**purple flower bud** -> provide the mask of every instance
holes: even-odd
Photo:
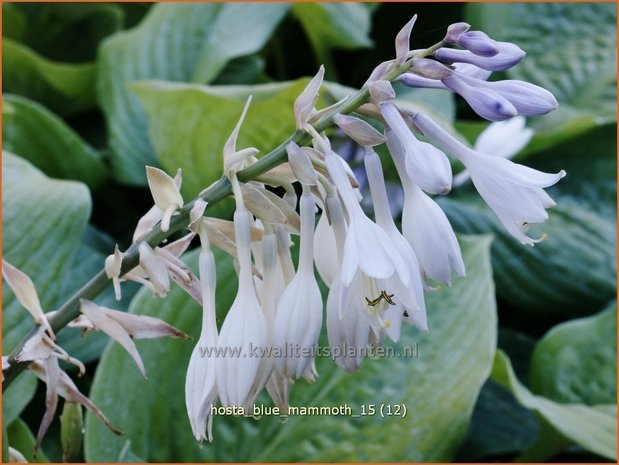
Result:
[[[476,87],[485,92],[494,92],[499,94],[510,102],[519,114],[526,116],[535,116],[542,115],[554,110],[558,107],[558,102],[552,93],[541,87],[524,81],[516,80],[507,80],[490,82],[478,80],[465,75],[458,75],[467,85]]]
[[[456,44],[458,40],[461,35],[469,30],[471,26],[468,23],[462,22],[452,24],[447,28],[447,32],[443,40],[446,44]]]
[[[472,64],[464,63],[454,63],[453,67],[454,67],[458,74],[464,74],[477,79],[484,80],[488,79],[492,73],[492,71],[486,70],[478,67]]]
[[[422,58],[417,58],[412,60],[412,71],[416,72],[422,76],[430,79],[439,80],[445,79],[453,74],[453,70],[438,62],[433,60]]]
[[[487,36],[484,32],[478,31],[469,31],[460,35],[456,43],[466,49],[477,55],[485,57],[491,57],[500,52],[496,42]]]
[[[438,59],[444,62],[449,63],[459,62],[472,64],[484,69],[494,71],[503,71],[515,65],[520,62],[526,53],[516,45],[508,42],[496,42],[499,52],[492,57],[480,56],[467,50],[462,50],[447,48],[441,48],[435,52],[434,56]]]
[[[446,89],[445,85],[439,80],[431,79],[424,77],[411,73],[404,73],[399,77],[399,81],[407,87],[422,88]]]
[[[433,194],[446,194],[451,190],[452,174],[449,161],[444,153],[429,143],[420,141],[413,135],[396,106],[391,103],[382,103],[380,107],[380,111],[388,126],[393,133],[403,151],[407,170],[413,182],[426,192]]]
[[[510,101],[497,92],[490,89],[468,84],[471,81],[487,84],[487,82],[467,77],[457,74],[454,75],[442,81],[448,88],[462,96],[476,113],[487,120],[494,121],[502,121],[517,115],[518,111]]]

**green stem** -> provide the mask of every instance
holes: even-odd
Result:
[[[54,333],[58,333],[80,314],[80,299],[92,300],[108,287],[111,281],[102,270],[65,302],[49,320]],[[238,181],[245,182],[254,179],[287,160],[286,147],[291,141],[303,146],[310,142],[310,138],[304,131],[296,130],[290,137],[254,164],[237,173]],[[141,240],[154,247],[160,244],[167,238],[186,227],[189,222],[189,213],[197,198],[187,204],[172,218],[169,229],[165,233],[156,227]],[[369,90],[365,86],[341,105],[319,119],[313,126],[319,132],[332,126],[334,117],[338,114],[348,114],[369,101]],[[9,355],[10,366],[4,373],[3,391],[11,384],[18,374],[26,368],[29,362],[20,362],[14,359],[22,350],[26,341],[37,332],[38,326],[34,326]],[[199,196],[211,206],[232,194],[231,183],[223,176]],[[125,273],[137,266],[139,262],[138,243],[134,243],[124,254],[121,274]],[[391,81],[410,69],[412,57],[404,63],[395,66],[382,78]],[[414,55],[414,59],[428,56],[444,45],[442,41]]]

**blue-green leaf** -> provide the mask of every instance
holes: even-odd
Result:
[[[104,180],[106,173],[106,168],[99,153],[87,143],[58,117],[43,106],[27,98],[4,94],[2,103],[10,105],[10,111],[3,113],[2,130],[2,140],[3,148],[11,152],[16,153],[28,160],[50,177],[79,180],[84,182],[92,189],[97,188]]]
[[[24,96],[41,103],[53,111],[60,114],[65,115],[91,108],[95,105],[95,83],[96,67],[94,63],[79,64],[55,62],[45,58],[31,49],[10,39],[3,39],[2,44],[3,91],[10,93]]]
[[[569,321],[552,328],[538,343],[532,356],[530,379],[531,388],[535,393],[559,402],[570,403],[579,403],[590,405],[615,403],[617,396],[617,349],[616,330],[617,310],[615,302],[608,309],[593,316]]]
[[[137,28],[118,34],[105,41],[100,51],[98,93],[108,124],[112,163],[115,176],[120,181],[132,184],[146,184],[144,165],[155,164],[154,152],[149,140],[145,114],[136,97],[129,92],[127,84],[134,81],[149,79],[206,83],[213,81],[229,61],[238,57],[251,54],[261,49],[288,9],[288,4],[198,3],[187,3],[155,5]]]
[[[3,247],[4,259],[30,276],[36,287],[43,309],[47,311],[53,310],[62,294],[61,290],[63,278],[75,254],[89,217],[91,202],[88,190],[83,184],[73,181],[60,181],[47,177],[25,160],[3,151],[3,212]],[[32,316],[22,308],[7,285],[3,283],[3,347],[8,353],[33,325]]]

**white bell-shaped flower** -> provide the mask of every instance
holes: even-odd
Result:
[[[216,322],[215,303],[216,275],[215,260],[209,245],[204,226],[199,226],[202,248],[199,257],[199,270],[202,295],[202,308],[203,312],[201,333],[197,343],[191,355],[187,371],[185,387],[185,402],[192,431],[196,440],[201,441],[205,440],[212,441],[212,418],[210,410],[217,400],[216,367],[216,359],[212,351],[216,349],[218,334]]]
[[[462,277],[465,272],[460,249],[455,234],[444,213],[437,204],[418,187],[411,179],[405,165],[405,153],[396,137],[391,130],[387,130],[386,134],[388,146],[403,186],[405,198],[402,214],[402,228],[404,236],[413,249],[424,277],[429,278],[440,283],[451,284],[452,271]]]
[[[341,268],[339,276],[344,286],[349,286],[358,268],[368,276],[379,279],[389,278],[396,271],[403,282],[408,285],[410,278],[408,268],[389,239],[386,233],[366,216],[358,202],[353,189],[346,174],[343,161],[335,152],[330,152],[325,159],[329,174],[332,178],[348,214],[348,226],[341,264]]]
[[[251,407],[253,395],[264,386],[253,386],[257,381],[268,337],[266,320],[259,303],[253,283],[250,240],[250,214],[244,209],[237,209],[234,215],[235,236],[237,248],[239,269],[239,285],[237,295],[225,319],[217,342],[218,356],[216,363],[217,388],[223,406]]]
[[[521,165],[500,157],[494,157],[477,152],[465,146],[425,115],[417,114],[414,119],[416,125],[428,136],[443,146],[463,163],[469,171],[474,185],[482,197],[494,212],[509,233],[523,244],[534,245],[540,239],[533,239],[525,234],[530,223],[540,223],[549,219],[546,209],[556,204],[543,189],[556,183],[567,174],[562,170],[557,173],[546,173]]]
[[[425,191],[432,194],[445,194],[451,190],[452,175],[450,164],[445,154],[431,144],[417,140],[408,127],[398,109],[394,104],[388,102],[380,105],[381,113],[390,128],[400,142],[406,154],[405,158],[406,168],[411,179]]]
[[[315,203],[307,188],[300,200],[301,223],[300,250],[299,266],[295,276],[285,289],[280,299],[274,324],[273,343],[275,347],[281,348],[285,356],[275,359],[275,369],[281,374],[290,378],[298,378],[302,376],[313,359],[314,350],[319,336],[322,322],[322,300],[319,288],[314,275],[313,265],[314,213]]]

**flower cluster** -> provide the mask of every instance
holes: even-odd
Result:
[[[526,245],[540,241],[526,235],[529,224],[547,220],[547,209],[555,204],[543,189],[556,183],[565,173],[548,174],[514,163],[508,159],[532,137],[521,117],[548,113],[558,105],[551,93],[535,85],[515,80],[487,81],[492,71],[505,70],[521,61],[525,53],[514,44],[494,41],[481,31],[471,31],[466,23],[451,24],[440,46],[425,52],[410,49],[410,35],[416,16],[395,37],[396,59],[379,64],[365,84],[369,102],[357,108],[355,117],[340,111],[345,100],[325,109],[316,110],[324,73],[322,67],[293,104],[297,129],[311,139],[311,146],[301,147],[291,140],[286,146],[287,162],[249,181],[241,182],[236,174],[256,163],[257,148],[237,148],[237,141],[251,98],[223,149],[224,174],[231,186],[236,203],[233,222],[203,216],[208,205],[200,197],[191,204],[187,235],[163,247],[152,247],[142,239],[153,229],[168,230],[183,207],[180,171],[174,179],[157,168],[147,167],[147,177],[155,205],[138,223],[133,242],[139,253],[139,265],[130,270],[123,269],[125,255],[118,248],[105,261],[105,271],[120,299],[122,280],[138,281],[162,299],[169,292],[171,278],[202,306],[202,330],[189,362],[184,393],[192,432],[198,441],[212,440],[211,406],[239,407],[250,411],[264,387],[283,413],[287,413],[289,390],[294,379],[316,380],[315,349],[325,319],[330,352],[341,369],[357,371],[369,346],[381,346],[386,337],[397,343],[404,323],[428,332],[425,294],[451,282],[454,275],[465,276],[465,268],[457,239],[446,216],[431,196],[448,194],[452,187],[469,179],[511,235]],[[53,330],[41,308],[31,280],[6,262],[2,272],[22,305],[32,313],[41,330],[15,359],[32,361],[31,369],[47,382],[50,401],[39,435],[39,442],[53,415],[57,394],[68,393],[110,423],[58,370],[58,357],[80,365],[55,343]],[[472,149],[423,113],[409,113],[399,106],[391,81],[400,72],[403,85],[452,91],[463,97],[480,116],[494,122]],[[125,348],[144,375],[145,369],[132,339],[163,336],[186,337],[182,332],[154,318],[126,314],[82,300],[81,315],[71,325],[105,332]],[[327,134],[318,129],[326,118],[363,150],[364,181],[369,187],[373,208],[372,218],[362,209],[360,185],[351,167],[336,153]],[[216,265],[211,247],[218,247],[233,257],[238,275],[238,293],[219,328],[216,319]],[[374,148],[385,143],[405,192],[400,229],[396,224],[386,188],[381,159]],[[198,276],[179,258],[196,236],[200,242]],[[496,147],[496,132],[515,134],[509,147]],[[328,289],[324,319],[322,297],[313,265]],[[467,170],[453,178],[450,157],[460,160]],[[294,236],[299,236],[299,256],[296,268],[290,251]],[[286,193],[280,198],[271,187],[279,188]]]

